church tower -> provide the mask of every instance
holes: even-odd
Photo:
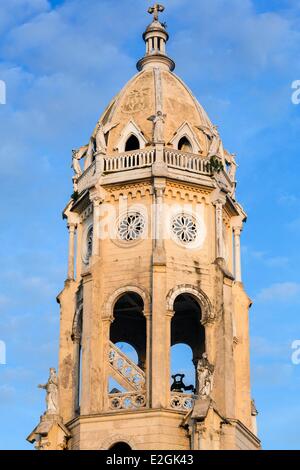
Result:
[[[68,276],[63,290],[57,297],[60,307],[60,337],[58,373],[52,368],[47,384],[41,386],[47,390],[47,410],[28,439],[40,449],[150,450],[260,449],[260,442],[256,434],[256,412],[250,389],[250,370],[248,312],[251,302],[243,287],[241,273],[240,235],[247,216],[236,198],[235,157],[224,149],[217,129],[186,85],[174,74],[175,64],[165,51],[169,35],[159,16],[165,7],[156,4],[148,10],[154,18],[143,35],[146,47],[146,54],[137,64],[138,72],[110,103],[100,118],[87,145],[73,151],[74,192],[64,211],[69,233]],[[171,370],[171,352],[177,345],[186,345],[191,355],[183,370]],[[173,353],[174,363],[181,360],[180,353]]]

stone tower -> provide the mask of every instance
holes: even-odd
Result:
[[[145,450],[260,449],[260,442],[256,435],[256,412],[250,389],[248,312],[251,302],[243,287],[241,276],[240,234],[246,215],[235,196],[235,157],[224,149],[218,131],[186,85],[173,72],[175,65],[165,52],[169,34],[158,16],[165,8],[157,4],[148,10],[154,17],[143,36],[146,46],[145,56],[137,63],[138,72],[111,102],[100,118],[87,145],[73,151],[74,193],[63,212],[69,231],[68,276],[63,290],[57,298],[61,308],[59,366],[58,376],[53,368],[47,383],[47,410],[28,439],[41,449],[130,449]],[[192,359],[186,365],[196,379],[189,387],[183,374],[171,375],[171,347],[183,343],[190,348]],[[124,344],[131,345],[137,359],[130,355]]]

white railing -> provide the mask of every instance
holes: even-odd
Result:
[[[139,391],[144,390],[145,386],[146,379],[145,372],[141,369],[132,361],[114,344],[110,341],[109,348],[109,354],[108,359],[111,367],[115,373],[116,380],[120,377],[121,383],[124,383],[134,390]]]
[[[210,175],[211,173],[209,160],[200,157],[193,154],[187,153],[183,153],[177,150],[166,149],[164,155],[165,162],[168,167],[180,169],[189,171],[197,173],[206,174]]]
[[[171,408],[176,410],[183,411],[189,411],[192,409],[195,397],[194,395],[177,392],[171,392],[171,397],[170,404]]]
[[[82,174],[78,179],[77,185],[78,189],[79,194],[80,193],[91,186],[93,181],[93,176],[95,175],[96,171],[96,161],[94,161]]]
[[[104,173],[109,173],[134,169],[143,168],[151,166],[155,161],[155,150],[153,149],[149,151],[142,151],[140,150],[135,152],[127,153],[117,156],[104,158]]]
[[[99,160],[93,162],[83,173],[78,179],[77,184],[78,192],[81,193],[85,190],[90,188],[95,182],[95,175],[104,175],[113,173],[122,172],[129,170],[146,168],[150,167],[155,163],[156,159],[155,149],[149,150],[140,150],[133,152],[127,152],[123,154],[114,156],[104,156]],[[183,153],[177,150],[167,149],[164,152],[164,160],[168,167],[187,171],[199,174],[211,175],[209,160],[203,158],[197,155],[189,153]]]
[[[130,392],[128,393],[121,393],[109,394],[108,397],[109,405],[109,409],[114,410],[133,410],[142,408],[146,406],[146,397],[145,393]]]

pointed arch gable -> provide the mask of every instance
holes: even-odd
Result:
[[[126,143],[128,139],[132,136],[134,136],[138,139],[139,143],[140,149],[144,149],[147,143],[148,143],[144,135],[139,127],[132,118],[123,129],[121,133],[120,138],[116,147],[116,150],[120,153],[126,152],[125,151]]]
[[[181,139],[185,137],[190,143],[192,148],[192,153],[196,153],[195,154],[199,153],[202,149],[194,131],[193,130],[191,125],[186,121],[178,128],[178,129],[175,133],[174,137],[171,139],[170,143],[173,147],[174,149],[178,149],[178,145]]]
[[[177,297],[182,294],[189,294],[198,300],[201,310],[202,315],[201,322],[203,325],[209,322],[214,320],[215,316],[213,310],[212,305],[207,295],[200,289],[192,285],[181,285],[173,288],[169,293],[166,300],[166,305],[167,311],[174,311],[174,303]]]

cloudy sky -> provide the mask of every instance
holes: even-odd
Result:
[[[30,448],[24,439],[35,426],[44,410],[44,394],[36,385],[46,380],[49,366],[57,365],[59,310],[55,298],[66,276],[67,233],[61,212],[71,193],[71,149],[86,143],[104,107],[135,72],[135,62],[145,53],[141,35],[149,19],[145,11],[151,3],[143,0],[1,0],[0,21],[0,79],[7,84],[7,103],[0,106],[1,249],[0,292],[0,339],[7,344],[7,365],[0,365],[0,449]],[[292,364],[292,342],[300,338],[299,203],[300,107],[291,103],[292,81],[300,79],[300,6],[297,0],[164,0],[167,10],[162,19],[167,21],[170,34],[169,53],[177,64],[177,73],[187,82],[214,122],[218,124],[226,147],[238,155],[238,196],[249,216],[242,238],[244,282],[254,304],[250,312],[252,347],[252,373],[253,395],[260,413],[258,423],[261,438],[265,449],[300,449],[300,367]]]

